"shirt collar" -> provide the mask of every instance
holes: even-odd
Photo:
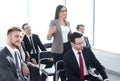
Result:
[[[76,54],[79,52],[72,47],[72,49],[75,55]],[[82,53],[82,51],[80,50],[78,51]]]
[[[27,35],[27,34],[25,35],[29,38],[30,37],[32,37],[32,33],[31,35]]]
[[[15,49],[12,48],[8,45],[6,45],[6,46],[10,52],[13,57],[14,57],[14,52],[19,50],[15,48]]]

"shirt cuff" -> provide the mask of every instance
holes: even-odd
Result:
[[[104,79],[104,81],[109,81],[108,77],[107,79]]]

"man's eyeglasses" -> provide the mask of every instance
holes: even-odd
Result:
[[[80,43],[73,43],[76,45],[83,45],[85,43],[82,42]]]
[[[26,30],[30,28],[30,26],[29,26],[23,29],[25,29]]]

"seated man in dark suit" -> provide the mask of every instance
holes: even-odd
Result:
[[[3,48],[0,52],[0,81],[2,78],[2,81],[25,81],[25,77],[24,79],[25,76],[26,78],[29,73],[29,71],[25,63],[21,60],[20,55],[20,54],[17,48],[21,45],[22,35],[21,29],[18,27],[13,27],[9,29],[7,33],[7,43],[6,47]]]
[[[23,39],[25,46],[25,47],[27,51],[30,55],[30,60],[33,58],[35,58],[38,63],[38,54],[40,50],[39,49],[43,50],[41,51],[46,51],[46,50],[41,41],[40,40],[39,36],[35,34],[33,34],[31,33],[31,29],[29,25],[27,24],[29,23],[26,23],[22,25],[22,29],[24,30],[25,34]]]
[[[25,34],[23,38],[24,45],[26,50],[28,53],[29,55],[30,53],[30,61],[33,62],[34,62],[34,65],[36,60],[38,64],[38,54],[40,51],[39,49],[43,50],[42,51],[46,51],[46,49],[42,43],[38,35],[34,34],[31,33],[31,29],[29,25],[27,24],[29,23],[26,23],[22,25],[22,28]],[[37,73],[40,72],[36,70],[38,69],[35,69],[34,67],[30,67],[28,67],[33,69],[31,69],[30,70],[30,72],[33,70],[38,72],[35,72],[38,74],[38,75],[36,75],[33,73],[32,73],[31,77],[35,77],[38,76],[39,77],[39,74]],[[52,63],[48,61],[46,61],[48,64],[45,68],[51,67],[52,65]],[[41,79],[42,77],[42,81],[43,81],[43,78],[45,81],[46,77],[46,76],[42,74],[41,77],[42,75]]]
[[[72,48],[66,53],[65,54],[63,57],[65,70],[66,74],[66,76],[68,79],[68,81],[83,81],[87,80],[92,81],[102,81],[99,78],[95,77],[89,73],[89,69],[92,67],[96,68],[96,69],[100,74],[101,75],[103,80],[105,81],[109,81],[108,77],[105,71],[100,63],[97,59],[94,54],[90,48],[84,47],[84,42],[82,36],[82,34],[80,33],[75,32],[71,34],[69,38],[69,40],[71,44]]]
[[[85,27],[84,29],[85,26],[83,24],[79,24],[79,26],[78,24],[76,28],[77,32],[78,32],[82,34],[83,34],[84,42],[84,46],[87,47],[91,48],[91,46],[89,42],[89,40],[87,36],[84,36]]]

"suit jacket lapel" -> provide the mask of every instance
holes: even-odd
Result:
[[[7,58],[10,63],[13,62],[15,65],[14,59],[10,52],[7,48],[6,46],[4,50],[5,51],[7,52],[5,53],[7,56]]]
[[[79,73],[79,69],[80,69],[76,58],[73,51],[71,49],[71,53],[70,56],[71,54],[70,59],[72,61],[71,64],[73,61],[74,65],[73,67],[76,69],[76,73],[80,74]]]
[[[84,48],[82,51],[85,64],[88,70],[90,63],[88,56],[89,57],[88,55],[87,57],[88,53],[84,50],[86,48]]]
[[[58,30],[62,33],[61,26],[60,28],[59,20],[56,20],[56,22],[58,26],[56,26]]]
[[[31,45],[29,38],[28,39],[27,35],[25,35],[25,39],[28,44]]]
[[[30,53],[32,47],[30,41],[27,36],[28,35],[25,35],[23,40],[27,51]]]
[[[16,77],[18,77],[16,73],[17,73],[16,69],[16,65],[13,57],[10,52],[7,48],[6,46],[4,49],[4,50],[7,57],[6,58],[9,62],[10,63],[10,67],[11,67],[13,72]]]

